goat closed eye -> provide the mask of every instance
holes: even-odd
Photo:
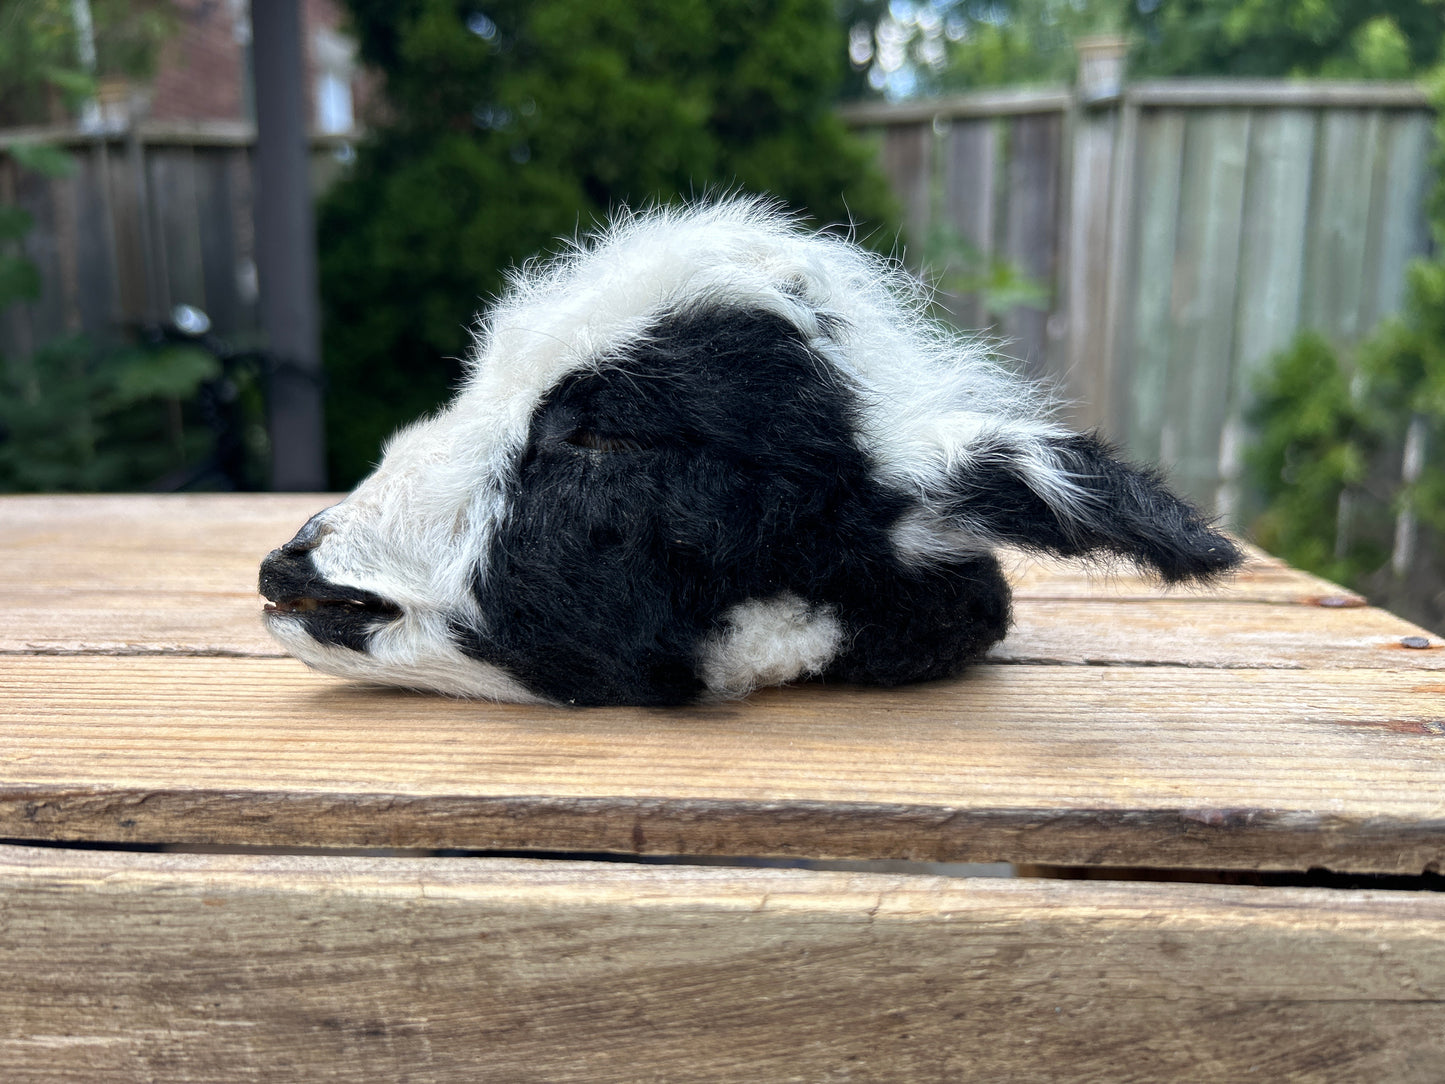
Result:
[[[623,453],[643,451],[651,445],[635,438],[604,434],[580,428],[565,438],[564,442],[576,448],[603,453]]]

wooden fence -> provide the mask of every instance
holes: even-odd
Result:
[[[878,133],[884,167],[905,209],[906,234],[915,252],[942,226],[986,256],[1003,258],[1047,286],[1048,303],[989,314],[975,298],[949,299],[962,323],[992,329],[1031,372],[1050,378],[1070,401],[1076,424],[1101,427],[1141,457],[1164,462],[1182,489],[1227,516],[1240,510],[1241,455],[1250,390],[1263,362],[1306,327],[1348,344],[1402,305],[1405,266],[1430,246],[1423,202],[1428,187],[1433,115],[1422,92],[1413,85],[1174,80],[1133,84],[1113,100],[1084,107],[1068,90],[981,93],[936,102],[857,106],[845,114],[856,127]]]
[[[1003,336],[1030,371],[1050,379],[1073,404],[1074,422],[1102,427],[1141,457],[1164,462],[1185,491],[1225,513],[1237,510],[1244,412],[1259,365],[1300,328],[1315,327],[1338,340],[1351,341],[1401,304],[1405,265],[1430,243],[1423,211],[1433,116],[1420,89],[1402,84],[1171,81],[1133,84],[1114,100],[1085,106],[1067,89],[985,92],[940,101],[852,106],[846,118],[879,139],[882,162],[905,208],[905,236],[914,255],[940,226],[989,259],[1002,259],[1045,285],[1048,301],[990,313],[976,297],[949,297],[959,322]],[[147,127],[104,137],[52,131],[0,133],[0,201],[24,206],[38,223],[26,242],[46,284],[39,299],[0,315],[0,357],[27,356],[38,343],[78,330],[104,339],[185,302],[205,309],[222,335],[244,338],[258,333],[250,194],[253,130],[244,124]],[[2,149],[20,138],[68,144],[79,167],[58,181],[19,170]],[[317,184],[337,168],[347,143],[339,138],[314,145]]]
[[[259,335],[251,192],[254,128],[248,124],[208,123],[201,125],[146,125],[124,132],[89,137],[64,128],[0,132],[0,202],[21,206],[36,220],[24,246],[40,270],[43,286],[37,301],[12,306],[0,316],[0,357],[27,357],[36,346],[63,335],[82,332],[102,341],[124,335],[132,325],[163,318],[176,303],[187,303],[206,310],[219,334],[245,340]],[[51,178],[20,169],[3,150],[5,145],[28,140],[63,146],[72,153],[76,167],[69,177]],[[344,137],[318,137],[312,145],[315,182],[322,186],[349,151]]]

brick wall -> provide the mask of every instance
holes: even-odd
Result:
[[[164,48],[152,89],[149,117],[162,121],[246,120],[254,117],[249,84],[249,4],[244,0],[173,0],[180,18],[180,30]],[[308,87],[312,88],[308,119],[315,125],[317,118],[317,92],[325,56],[336,57],[343,38],[344,12],[337,0],[302,0],[302,12]],[[365,92],[365,80],[356,72],[350,80],[358,111]]]

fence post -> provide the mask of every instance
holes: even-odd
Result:
[[[1074,405],[1074,422],[1084,428],[1109,427],[1113,421],[1113,352],[1117,339],[1112,326],[1123,287],[1116,261],[1123,259],[1127,245],[1116,235],[1117,220],[1123,217],[1118,184],[1128,174],[1130,163],[1120,160],[1120,103],[1127,40],[1112,38],[1081,39],[1076,45],[1079,55],[1079,79],[1070,113],[1071,166],[1067,210],[1066,300],[1068,317],[1067,371],[1064,375],[1066,395]]]
[[[257,133],[255,164],[255,233],[262,327],[276,367],[272,373],[269,405],[272,448],[272,489],[286,491],[313,491],[326,488],[315,228],[309,174],[307,111],[301,49],[301,25],[298,0],[267,0],[252,5]]]

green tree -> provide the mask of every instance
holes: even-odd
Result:
[[[95,91],[95,79],[111,76],[145,79],[153,74],[160,46],[179,25],[172,0],[90,0],[95,65],[92,71],[83,65],[72,0],[5,0],[0,5],[0,128],[28,124],[43,124],[61,120]]]
[[[212,443],[196,398],[203,385],[220,374],[217,362],[201,350],[181,345],[121,349],[72,335],[38,345],[32,356],[0,357],[0,491],[112,490],[142,487],[168,475],[179,478],[208,457]],[[95,51],[94,71],[83,64],[70,0],[6,0],[0,7],[0,127],[61,121],[95,90],[95,76],[147,77],[153,71],[157,51],[176,23],[170,0],[91,0]],[[39,271],[25,248],[35,224],[25,209],[0,202],[0,313],[38,299],[43,286]],[[42,142],[20,139],[2,148],[15,168],[53,178],[69,174],[74,162],[62,149]]]
[[[1440,0],[1145,0],[1134,7],[1130,21],[1141,41],[1131,60],[1131,71],[1144,75],[1306,76],[1406,78],[1440,60],[1445,33],[1445,8]]]
[[[1342,78],[1407,78],[1439,60],[1445,36],[1445,0],[920,0],[882,5],[866,0],[851,0],[850,54],[858,71],[851,86],[862,94],[868,86],[907,96],[1016,84],[1073,81],[1076,65],[1074,42],[1082,36],[1123,33],[1133,44],[1128,68],[1134,76],[1322,76]]]
[[[831,110],[845,73],[844,31],[830,0],[501,0],[479,8],[452,0],[351,0],[362,58],[385,75],[385,112],[348,178],[332,190],[320,211],[320,235],[331,460],[334,483],[349,484],[365,471],[390,430],[441,402],[458,376],[470,316],[502,286],[505,269],[619,208],[726,191],[769,192],[821,223],[885,220],[891,204],[869,147],[849,134]]]
[[[1125,17],[1124,5],[1117,0],[1077,3],[1072,0],[1008,0],[1004,5],[973,3],[959,6],[967,13],[962,26],[945,24],[945,31],[953,30],[946,64],[937,77],[945,89],[964,89],[1015,84],[1072,82],[1076,67],[1074,43],[1085,36],[1122,31]]]

